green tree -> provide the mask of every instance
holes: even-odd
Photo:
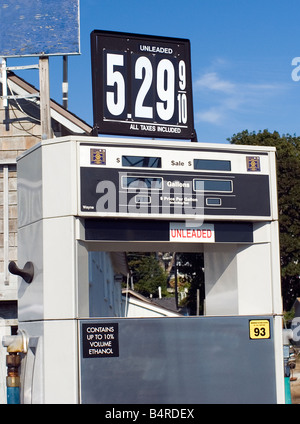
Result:
[[[285,310],[289,310],[297,297],[300,296],[300,282],[299,278],[300,274],[300,138],[295,136],[287,135],[280,136],[278,132],[271,133],[266,130],[256,133],[245,130],[228,139],[232,144],[274,146],[277,151],[277,177],[280,239],[281,277],[283,302]]]
[[[151,295],[158,298],[158,287],[160,286],[162,289],[162,294],[165,294],[167,285],[167,275],[159,264],[155,253],[142,253],[139,252],[135,253],[128,253],[128,264],[133,276],[134,289],[143,295],[148,297]]]
[[[203,314],[203,304],[205,296],[204,281],[204,274],[203,270],[204,264],[204,258],[203,253],[177,253],[177,268],[179,272],[185,275],[190,284],[189,290],[186,298],[181,306],[187,306],[190,315],[194,315]],[[197,312],[197,297],[199,294],[199,309]]]

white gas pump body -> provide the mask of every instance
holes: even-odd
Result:
[[[28,336],[28,353],[23,357],[21,391],[23,403],[123,403],[180,403],[191,399],[191,403],[216,402],[284,403],[284,387],[282,341],[282,320],[275,149],[267,147],[111,138],[79,137],[72,136],[43,141],[18,157],[18,266],[30,261],[34,263],[34,278],[30,284],[19,278],[19,326]],[[159,251],[192,251],[204,253],[205,281],[205,316],[130,319],[119,314],[122,308],[111,293],[110,315],[92,315],[89,269],[89,252]],[[111,353],[104,355],[88,348],[88,332],[101,327],[114,334]],[[229,363],[234,387],[230,392],[223,381],[220,389],[209,395],[215,377]],[[185,363],[178,385],[173,378],[163,374],[162,369],[170,370]],[[139,355],[134,346],[147,343],[143,338],[146,331],[154,337],[151,347],[141,347]],[[97,374],[106,385],[105,390],[95,383]],[[252,333],[254,326],[261,330],[268,335]],[[135,354],[136,369],[128,366]],[[176,362],[171,352],[179,345]],[[244,373],[245,378],[241,384],[237,373]],[[128,384],[130,389],[124,397],[124,385]],[[158,331],[160,336],[155,345]]]

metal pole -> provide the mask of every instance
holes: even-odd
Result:
[[[52,134],[51,133],[51,127],[50,104],[50,95],[49,72],[49,57],[39,57],[39,68],[40,90],[40,107],[41,129],[42,127],[41,136],[42,139],[50,139]]]
[[[8,107],[7,90],[7,72],[6,59],[4,58],[2,58],[2,72],[1,70],[2,78],[2,89],[3,103],[3,107],[6,108]]]
[[[65,54],[65,56],[63,56],[63,81],[62,85],[63,103],[63,107],[66,109],[68,109],[68,58]]]
[[[9,254],[9,174],[8,165],[3,165],[3,205],[4,203],[3,210],[3,226],[4,248],[4,284],[9,286],[9,274],[8,270]]]
[[[175,298],[176,308],[178,311],[178,278],[177,261],[177,253],[175,253]]]

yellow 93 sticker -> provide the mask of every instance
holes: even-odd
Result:
[[[260,339],[269,339],[270,337],[270,321],[266,319],[267,320],[250,320],[249,323],[249,335],[250,339],[255,339],[253,340]]]

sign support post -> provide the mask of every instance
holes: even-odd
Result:
[[[47,139],[51,138],[51,127],[50,104],[50,95],[49,72],[49,57],[39,57],[39,67],[40,89],[40,108],[41,130],[42,128],[41,135],[41,139]]]

